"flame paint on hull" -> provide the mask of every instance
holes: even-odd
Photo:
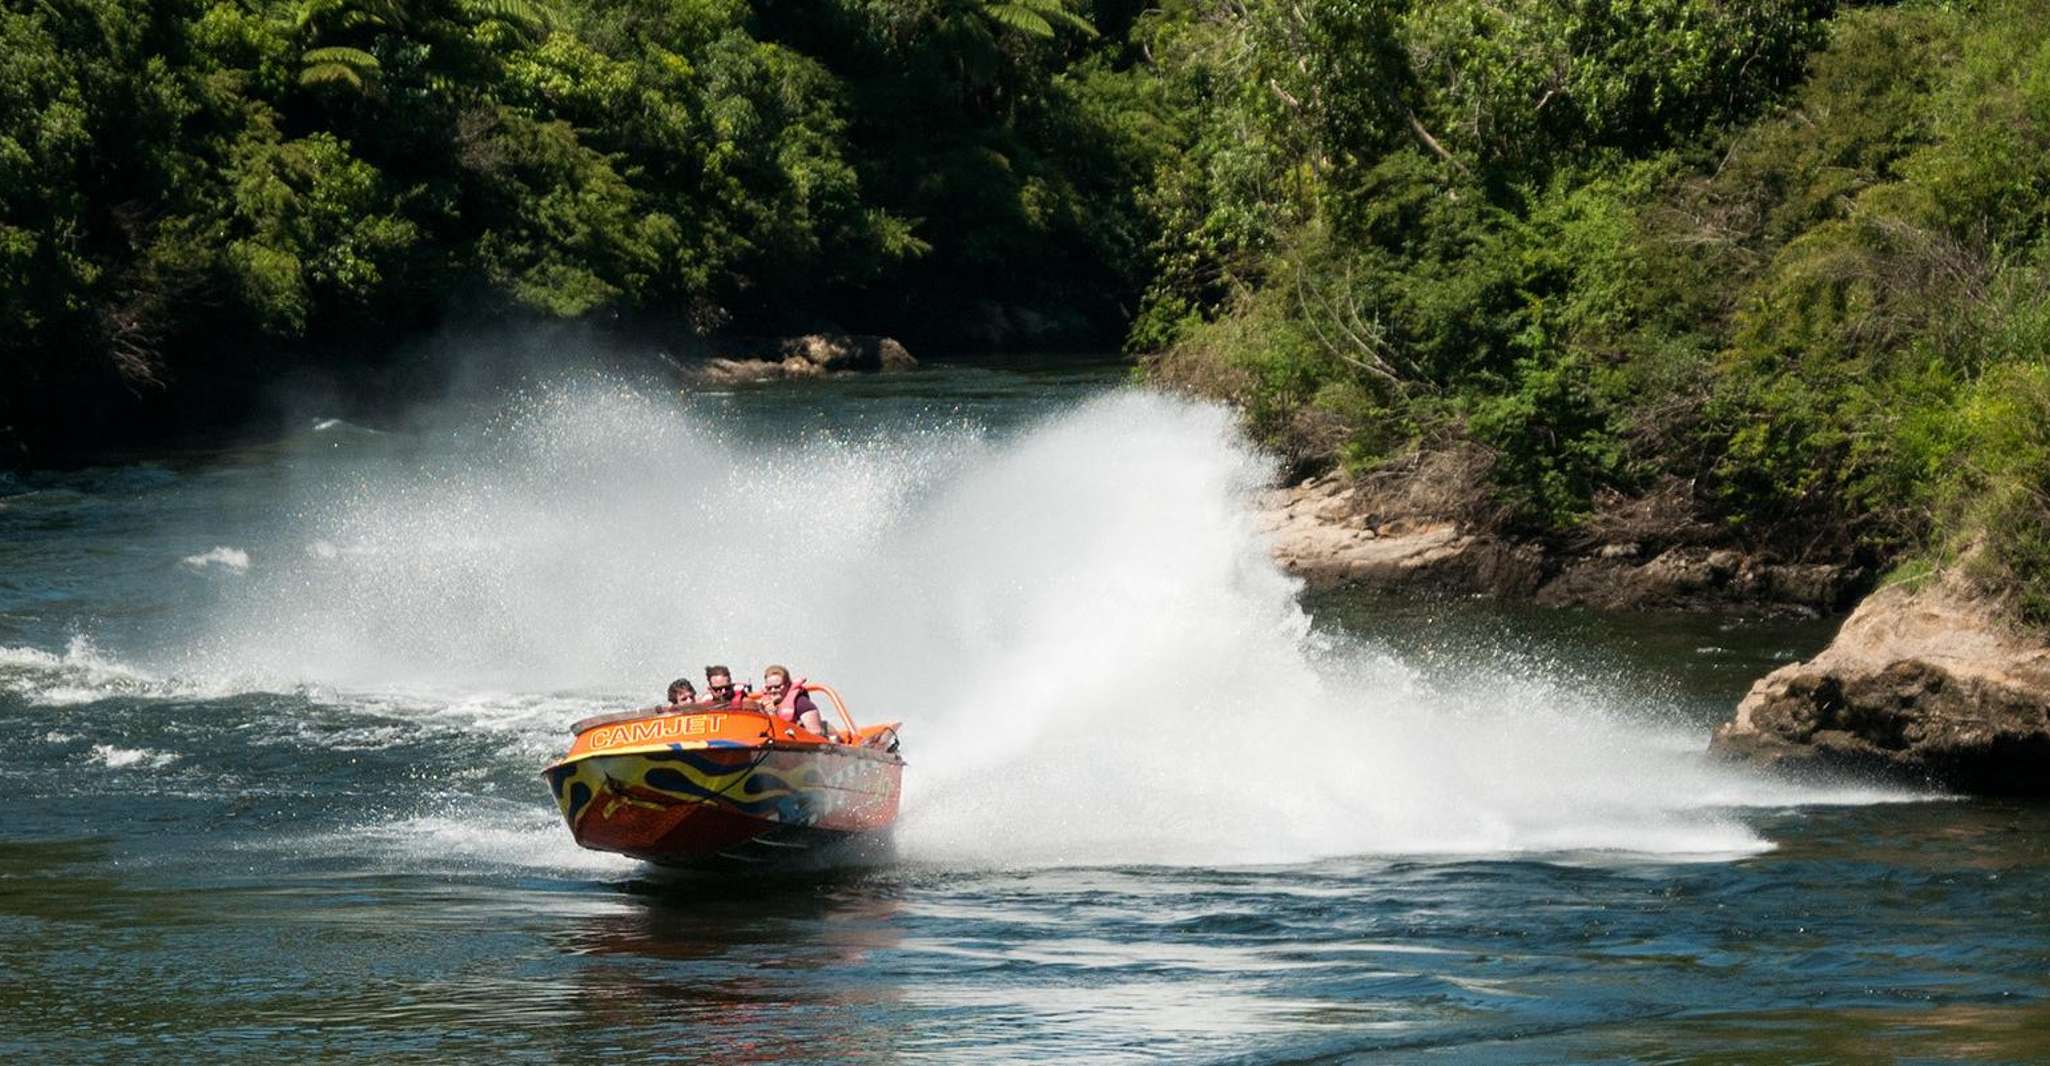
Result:
[[[648,716],[599,725],[581,732],[569,755],[543,772],[570,831],[580,845],[668,865],[779,863],[887,832],[897,817],[903,762],[892,752],[862,742],[889,727],[858,732],[854,743],[835,742],[787,727],[755,712],[734,712],[681,724],[674,715]],[[688,729],[700,735],[697,739],[661,741]]]

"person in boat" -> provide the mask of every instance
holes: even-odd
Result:
[[[815,703],[801,684],[793,684],[788,669],[780,665],[770,665],[763,670],[763,700],[777,716],[785,721],[799,724],[813,733],[827,735],[823,719]]]
[[[707,694],[703,702],[715,707],[738,708],[750,695],[744,686],[735,686],[730,669],[721,664],[706,667]]]
[[[694,685],[688,678],[678,678],[670,683],[667,690],[667,704],[672,708],[697,703],[697,698]]]

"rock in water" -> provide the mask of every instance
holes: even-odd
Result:
[[[893,338],[880,337],[876,345],[876,354],[882,371],[895,371],[913,369],[919,364],[902,344]]]
[[[697,366],[695,375],[704,384],[721,385],[789,378],[817,377],[824,374],[865,373],[911,369],[919,365],[901,343],[890,337],[835,333],[816,333],[782,338],[730,338],[720,343],[715,355]]]
[[[1754,684],[1731,721],[1715,729],[1710,751],[1778,766],[1865,770],[1972,794],[2050,794],[2050,642],[2016,630],[1999,617],[1991,604],[1955,582],[1931,582],[1916,590],[1898,584],[1872,594],[1853,612],[1829,647],[1809,661],[1782,667]]]

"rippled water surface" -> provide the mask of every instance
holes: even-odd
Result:
[[[1115,369],[951,368],[892,378],[682,397],[583,379],[488,410],[456,404],[400,433],[322,420],[266,446],[16,478],[0,487],[0,936],[0,1050],[25,1059],[469,1059],[936,1060],[2039,1061],[2050,1057],[2050,810],[1905,795],[1864,785],[1771,782],[1700,757],[1707,730],[1756,676],[1825,642],[1828,624],[1539,612],[1299,591],[1267,563],[1244,502],[1268,469],[1219,412],[1124,390]],[[904,719],[908,790],[893,863],[801,879],[693,881],[573,847],[536,775],[582,713],[633,706],[710,660],[782,660],[841,685],[861,715]]]

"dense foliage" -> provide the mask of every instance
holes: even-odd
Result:
[[[1161,71],[1205,94],[1206,134],[1154,193],[1169,205],[1162,266],[1133,335],[1142,349],[1166,349],[1153,373],[1238,398],[1262,436],[1305,464],[1340,462],[1368,472],[1454,453],[1482,468],[1466,517],[1564,540],[1730,543],[1791,558],[1964,558],[2031,617],[2050,621],[2050,154],[2050,5],[2037,0],[1857,7],[1759,0],[1636,0],[1621,2],[1332,0],[1312,5],[1247,5],[1221,21],[1201,4],[1161,16],[1197,41]]]
[[[737,0],[43,0],[0,9],[0,357],[12,380],[0,408],[0,441],[36,439],[60,409],[68,421],[106,424],[143,397],[181,408],[300,369],[377,360],[456,313],[479,321],[513,315],[660,326],[672,335],[799,329],[821,322],[954,343],[1045,342],[1118,335],[1147,270],[1138,195],[1164,142],[1145,131],[1145,109],[1086,89],[1118,51],[1069,0],[862,0],[750,5]]]
[[[262,382],[304,367],[367,369],[453,317],[566,319],[692,335],[838,326],[960,346],[1125,340],[1154,376],[1234,399],[1258,435],[1303,467],[1462,470],[1450,505],[1470,520],[1564,541],[1734,544],[1791,558],[1964,560],[2037,619],[2050,613],[2050,120],[2050,0],[1926,0],[1874,5],[1805,0],[925,0],[42,0],[0,10],[0,353],[0,442],[104,425],[156,397],[188,412],[225,383]]]

